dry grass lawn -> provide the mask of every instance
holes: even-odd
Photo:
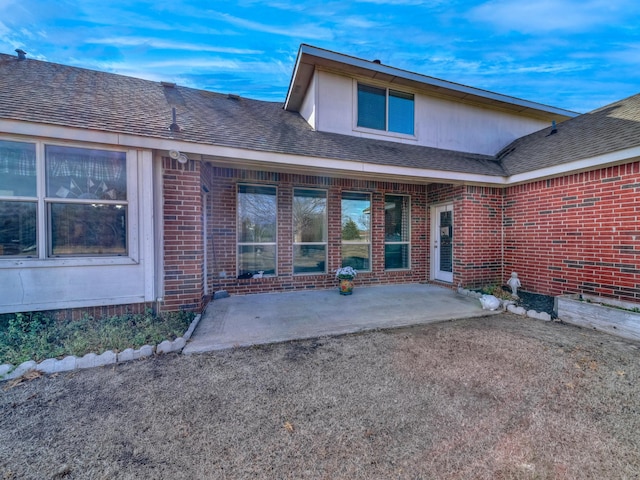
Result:
[[[114,366],[0,385],[0,479],[148,479],[640,479],[640,346],[593,331],[504,314],[496,316],[401,329],[189,356],[170,355]]]

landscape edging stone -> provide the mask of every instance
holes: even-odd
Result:
[[[201,314],[197,314],[184,335],[172,341],[165,340],[156,346],[145,345],[136,350],[129,348],[117,353],[110,350],[97,354],[92,352],[80,357],[70,355],[61,359],[49,358],[38,363],[33,360],[26,361],[15,367],[11,364],[0,364],[0,381],[16,379],[31,371],[38,371],[46,374],[50,374],[80,369],[90,368],[126,362],[151,356],[155,353],[159,354],[175,352],[180,353],[201,319]]]

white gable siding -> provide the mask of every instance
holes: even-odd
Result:
[[[312,128],[316,129],[316,110],[317,88],[317,76],[315,73],[312,77],[310,84],[306,92],[305,97],[301,106],[300,114],[309,124]]]
[[[409,138],[384,132],[364,131],[356,127],[356,81],[352,78],[325,71],[317,71],[306,96],[303,116],[311,125],[309,112],[314,112],[314,128],[321,131],[414,144],[458,151],[494,155],[515,139],[549,126],[547,122],[529,117],[498,111],[425,95],[418,92],[409,92],[415,94],[415,138]],[[308,103],[315,100],[317,103],[314,108]],[[394,86],[398,91],[403,89]],[[371,84],[370,80],[363,83]]]

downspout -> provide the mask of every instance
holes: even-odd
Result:
[[[504,259],[505,251],[505,205],[506,187],[502,188],[501,202],[502,200],[501,213],[501,285],[504,281],[505,275],[505,257]]]

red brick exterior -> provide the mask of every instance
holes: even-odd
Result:
[[[184,165],[170,158],[163,158],[163,187],[164,259],[164,291],[161,309],[169,311],[178,310],[201,310],[204,305],[204,275],[203,224],[201,195],[203,180],[201,176],[201,162],[190,160]]]
[[[640,162],[628,164],[506,188],[505,202],[505,274],[517,271],[525,290],[554,295],[569,293],[586,293],[611,297],[629,301],[640,301]]]
[[[433,184],[428,186],[428,206],[446,203],[453,203],[453,270],[454,284],[472,288],[501,283],[502,271],[502,219],[503,189],[497,188],[444,184]]]
[[[454,252],[454,283],[469,287],[479,287],[489,285],[500,285],[502,274],[502,223],[503,189],[487,187],[466,186],[461,201],[456,203],[454,207],[454,223],[458,236],[454,238],[455,245]]]
[[[209,236],[213,251],[209,258],[208,272],[212,274],[208,277],[210,291],[224,290],[239,294],[278,291],[337,288],[337,282],[333,273],[341,264],[341,194],[343,190],[372,193],[372,271],[359,273],[355,285],[367,285],[418,282],[428,280],[428,230],[426,204],[426,186],[418,185],[301,175],[283,173],[212,167],[205,176],[211,188],[210,203]],[[278,225],[277,276],[254,279],[236,279],[236,191],[238,183],[277,185]],[[294,187],[307,187],[327,190],[328,238],[328,268],[326,274],[293,274],[292,260],[293,240],[292,206]],[[411,270],[384,271],[384,194],[407,194],[411,196]]]
[[[524,290],[551,295],[580,292],[608,296],[631,301],[640,299],[639,223],[640,162],[505,188],[441,184],[421,185],[227,168],[191,161],[185,166],[164,158],[163,184],[164,198],[164,310],[201,309],[206,304],[205,277],[209,293],[224,289],[232,294],[337,288],[334,272],[341,264],[341,191],[369,192],[372,199],[372,272],[361,272],[357,279],[357,286],[427,281],[430,277],[430,206],[452,201],[454,214],[454,286],[476,287],[506,283],[511,271],[518,271]],[[277,187],[278,222],[277,275],[258,279],[236,279],[236,190],[239,183],[273,185]],[[292,205],[294,187],[326,189],[328,201],[328,268],[325,274],[294,275],[292,261],[293,242]],[[411,195],[411,270],[384,271],[384,197],[386,193]],[[207,212],[207,232],[202,232],[203,212]],[[201,201],[203,188],[208,192],[206,206]]]

